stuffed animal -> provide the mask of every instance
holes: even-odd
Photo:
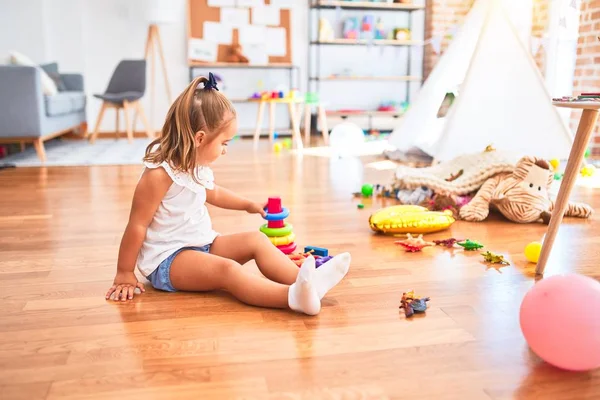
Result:
[[[247,63],[249,62],[248,58],[244,56],[242,52],[242,48],[240,44],[232,44],[229,49],[229,53],[227,57],[227,62],[238,63]]]
[[[554,203],[549,197],[548,190],[553,180],[553,173],[548,162],[538,158],[526,156],[520,159],[512,173],[500,173],[488,179],[481,187],[474,198],[460,209],[460,218],[469,221],[482,221],[487,218],[491,205],[510,220],[519,223],[527,223],[536,222],[542,219],[545,223],[549,222]],[[581,203],[569,203],[565,216],[587,218],[594,212],[589,205]]]

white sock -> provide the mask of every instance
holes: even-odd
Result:
[[[319,298],[320,299],[324,298],[325,294],[338,284],[344,277],[347,273],[349,269],[351,261],[351,255],[346,252],[335,256],[330,260],[320,266],[316,271],[316,285]]]
[[[320,312],[321,306],[315,283],[315,274],[316,270],[314,257],[310,256],[304,262],[300,268],[296,282],[290,286],[288,294],[288,302],[290,309],[309,315],[316,315]]]

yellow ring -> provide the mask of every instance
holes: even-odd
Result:
[[[295,238],[295,234],[293,232],[289,234],[289,235],[277,237],[269,237],[269,239],[272,243],[273,245],[278,246],[284,246],[294,242]]]

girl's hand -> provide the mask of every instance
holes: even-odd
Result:
[[[143,283],[138,282],[137,278],[133,272],[117,272],[114,282],[112,286],[106,294],[106,300],[110,299],[111,296],[114,292],[114,300],[117,301],[120,299],[121,301],[125,301],[133,299],[136,288],[139,288],[142,293],[145,292]]]
[[[266,213],[264,209],[267,205],[267,203],[259,203],[251,202],[247,207],[245,210],[249,213],[252,214],[256,213],[260,214],[263,218],[266,217]]]

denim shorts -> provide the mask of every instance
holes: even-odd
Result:
[[[176,251],[160,263],[157,269],[152,272],[147,278],[155,289],[171,292],[176,292],[176,289],[172,286],[170,278],[170,271],[172,262],[179,253],[185,250],[193,250],[208,253],[210,250],[211,244],[199,247],[184,247]]]

